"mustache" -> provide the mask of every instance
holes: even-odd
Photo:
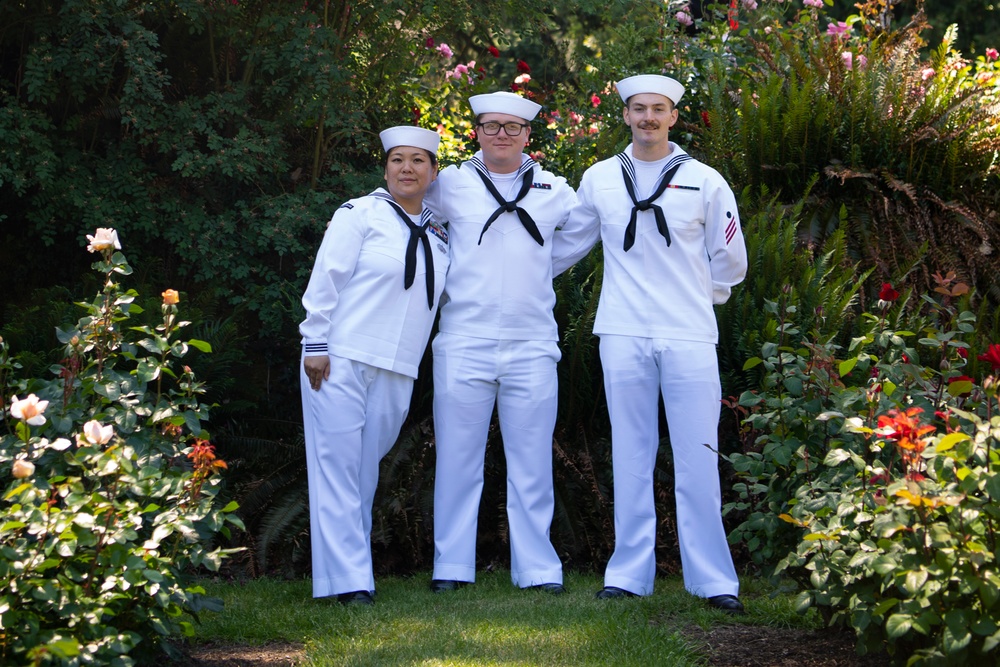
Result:
[[[638,128],[643,129],[658,129],[661,125],[656,121],[641,121],[637,126]]]

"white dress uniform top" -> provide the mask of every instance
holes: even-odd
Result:
[[[678,531],[686,590],[701,597],[738,594],[738,583],[721,518],[721,492],[716,453],[721,391],[715,346],[719,337],[713,305],[726,302],[732,287],[743,280],[747,267],[747,257],[734,195],[722,176],[672,143],[659,173],[666,175],[676,167],[669,184],[653,202],[660,207],[666,224],[665,233],[658,228],[654,209],[638,210],[631,247],[626,239],[635,201],[628,193],[622,167],[634,177],[636,167],[631,145],[620,155],[600,162],[585,171],[578,193],[580,202],[570,222],[589,226],[590,234],[555,263],[557,273],[572,265],[600,238],[603,244],[604,278],[593,332],[601,337],[601,356],[612,427],[616,548],[606,568],[605,585],[640,595],[652,594],[655,574],[654,546],[656,531],[653,479],[658,443],[658,390],[663,395],[674,462]],[[649,197],[651,187],[635,197]]]
[[[437,456],[434,510],[435,555],[433,580],[475,581],[477,519],[483,483],[485,447],[493,409],[497,405],[507,464],[507,513],[510,530],[512,582],[520,587],[562,582],[562,565],[548,537],[555,505],[552,477],[552,440],[557,404],[558,330],[552,313],[556,298],[552,286],[553,237],[559,235],[577,198],[566,180],[540,168],[532,159],[522,155],[520,169],[514,174],[489,174],[481,151],[467,162],[444,169],[426,197],[427,205],[449,223],[451,262],[437,334],[433,342],[434,376],[434,416]],[[505,200],[513,200],[528,173],[532,186],[516,205],[529,215],[542,242],[511,206],[484,229],[499,205],[479,174],[488,177]]]
[[[422,249],[416,253],[415,278],[410,288],[404,289],[405,254],[412,232],[392,207],[390,194],[380,188],[370,195],[349,201],[336,211],[325,234],[303,300],[307,315],[300,325],[304,356],[329,355],[331,376],[314,392],[303,369],[301,375],[310,507],[314,598],[356,591],[375,591],[370,549],[371,509],[377,484],[379,461],[394,443],[408,410],[413,382],[431,330],[449,262],[447,233],[426,208],[413,222],[425,222],[434,271],[433,302],[429,308],[425,281],[427,264]]]

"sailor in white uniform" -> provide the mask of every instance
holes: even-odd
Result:
[[[375,589],[370,546],[372,511],[380,459],[392,448],[408,411],[413,383],[430,334],[449,263],[447,231],[422,204],[424,194],[437,175],[438,133],[417,127],[398,126],[379,133],[387,156],[385,172],[386,187],[341,205],[328,225],[303,300],[307,318],[299,325],[303,347],[301,379],[310,510],[314,597],[335,596],[343,604],[372,604]]]
[[[618,81],[617,88],[626,106],[622,114],[632,133],[632,143],[619,155],[595,164],[584,173],[579,191],[579,204],[570,221],[590,225],[591,235],[555,263],[557,273],[571,265],[600,238],[604,256],[604,279],[593,332],[598,335],[611,424],[614,480],[615,549],[605,572],[605,587],[597,595],[601,599],[651,595],[654,583],[656,522],[653,483],[658,445],[658,393],[662,393],[674,462],[678,531],[685,588],[711,605],[731,613],[744,612],[738,597],[739,585],[722,522],[717,433],[722,398],[716,351],[718,332],[713,305],[724,303],[747,271],[747,256],[733,192],[718,172],[694,159],[667,137],[676,120],[684,86],[667,76],[641,75]]]
[[[510,534],[512,582],[518,587],[562,593],[562,564],[548,536],[554,508],[552,441],[557,405],[558,330],[553,315],[555,296],[552,286],[553,237],[561,233],[577,197],[565,180],[544,170],[523,152],[540,105],[512,93],[498,92],[470,97],[481,150],[465,163],[444,169],[427,197],[427,205],[447,221],[451,244],[451,264],[437,333],[432,345],[434,377],[434,420],[437,454],[434,506],[434,566],[431,589],[440,593],[475,581],[477,520],[484,478],[485,447],[493,410],[497,407],[507,466],[507,512]]]

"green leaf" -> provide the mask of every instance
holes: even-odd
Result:
[[[158,583],[162,583],[165,578],[162,573],[157,570],[147,568],[143,572],[143,574],[147,580]]]
[[[945,616],[946,627],[941,635],[941,639],[943,647],[947,653],[954,653],[968,646],[971,641],[972,637],[967,625],[964,612],[956,610],[948,612]]]
[[[887,395],[885,396],[891,397],[894,393],[897,387],[897,385],[888,379],[882,382],[883,392]]]
[[[823,463],[828,466],[836,466],[851,458],[851,453],[844,449],[837,448],[829,451],[825,457]]]
[[[794,396],[802,396],[803,392],[803,383],[801,379],[797,377],[788,377],[784,379],[784,385],[788,392]]]
[[[191,339],[187,341],[188,345],[197,349],[202,352],[207,353],[212,353],[212,348],[210,343],[206,341],[195,339]],[[748,368],[744,365],[744,371]],[[758,364],[760,361],[758,359]]]
[[[147,383],[156,379],[159,375],[160,370],[156,361],[149,359],[141,359],[137,367],[136,373],[139,380]]]
[[[220,612],[224,611],[224,601],[220,598],[194,593],[191,597],[190,602],[192,611],[196,612],[205,611]]]
[[[79,642],[73,639],[58,639],[47,644],[47,647],[57,656],[64,659],[74,658],[80,655],[80,646]]]
[[[877,605],[875,607],[872,612],[874,616],[884,616],[887,611],[899,604],[899,600],[895,598],[885,598]]]
[[[881,575],[889,574],[895,571],[898,567],[898,562],[891,556],[884,554],[879,556],[873,561],[872,566],[875,571],[876,572]]]
[[[885,625],[887,637],[892,640],[900,638],[909,632],[912,627],[912,617],[907,614],[893,614],[887,620]]]
[[[957,380],[959,381],[950,382],[947,387],[947,393],[953,397],[958,397],[964,394],[967,394],[972,391],[974,385],[971,381],[965,380]]]
[[[26,482],[12,489],[4,496],[5,500],[8,500],[13,497],[28,489],[32,488],[33,486],[30,482]]]
[[[838,370],[841,377],[848,375],[852,371],[856,365],[858,361],[857,357],[840,362]]]
[[[985,607],[990,609],[1000,598],[1000,591],[996,585],[992,582],[987,580],[979,580],[979,591]]]
[[[940,453],[954,448],[959,443],[970,439],[969,436],[964,433],[958,432],[953,432],[944,436],[936,445],[935,450]]]
[[[229,513],[234,511],[239,508],[239,504],[235,501],[230,501],[225,507],[220,510],[224,513]]]
[[[995,503],[1000,501],[1000,475],[992,475],[986,482],[985,486],[986,490],[990,497]]]
[[[916,596],[928,579],[928,572],[922,569],[906,571],[901,586],[906,593],[911,596]]]
[[[183,415],[185,424],[192,434],[196,437],[200,435],[202,429],[201,422],[197,414],[190,410],[186,410]]]

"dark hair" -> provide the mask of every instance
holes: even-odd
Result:
[[[419,149],[424,151],[428,156],[431,162],[432,166],[437,167],[438,162],[437,155],[426,149]],[[392,150],[399,147],[397,146],[386,152],[384,163],[384,166],[387,166],[388,160]]]

